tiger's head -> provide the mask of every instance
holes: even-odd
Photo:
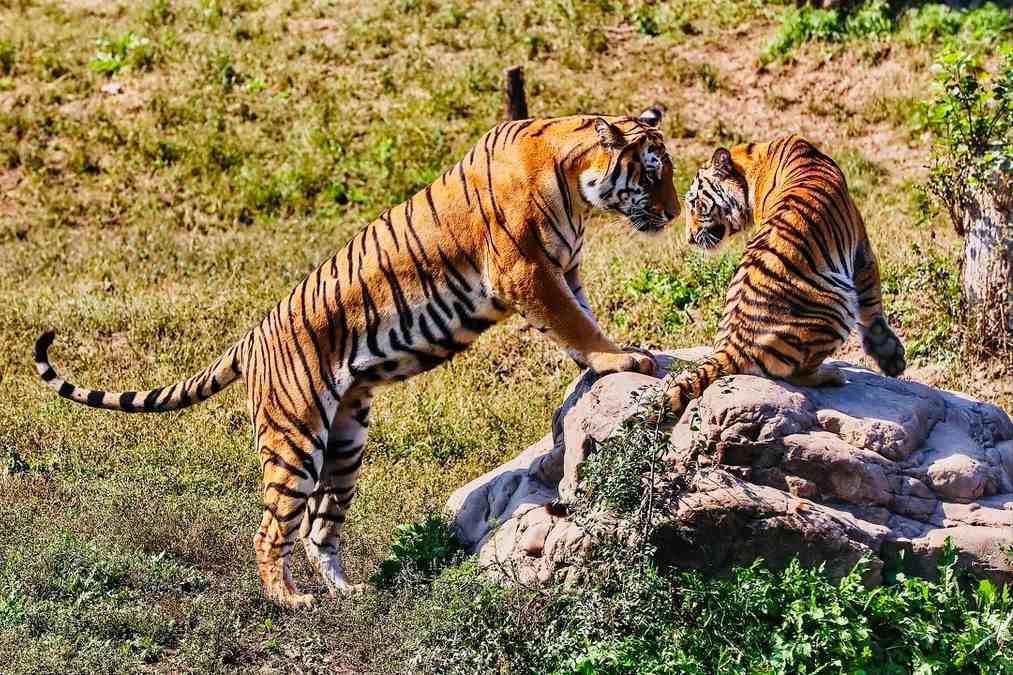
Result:
[[[597,153],[597,159],[580,174],[579,183],[581,193],[588,202],[599,208],[623,214],[639,232],[658,232],[680,213],[679,199],[673,182],[672,163],[665,146],[663,135],[658,128],[663,116],[661,107],[651,106],[637,118],[621,118],[614,123],[598,116],[594,121],[601,152]],[[631,127],[624,132],[619,125]]]
[[[699,169],[685,196],[687,232],[689,243],[704,249],[714,250],[733,235],[748,227],[751,221],[751,211],[748,201],[748,188],[745,177],[734,166],[730,152],[724,148],[717,148],[709,163]]]

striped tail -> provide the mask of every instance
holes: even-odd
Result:
[[[740,369],[728,349],[724,347],[716,351],[695,369],[682,372],[667,381],[668,388],[666,394],[670,410],[676,415],[680,415],[685,409],[689,402],[701,396],[704,390],[721,377],[738,373]]]
[[[48,359],[48,350],[54,340],[55,332],[50,331],[41,335],[35,343],[34,358],[37,371],[42,380],[62,397],[93,407],[128,412],[164,412],[182,409],[206,399],[238,379],[241,373],[238,359],[242,342],[236,343],[212,364],[194,376],[174,384],[145,391],[109,392],[101,390],[82,388],[68,382],[58,375]]]

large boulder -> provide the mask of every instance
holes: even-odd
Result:
[[[848,375],[845,386],[812,389],[752,376],[722,377],[693,402],[667,433],[664,474],[654,480],[679,486],[679,496],[657,516],[654,537],[660,564],[717,572],[761,558],[776,569],[796,558],[809,565],[824,564],[831,576],[840,577],[864,556],[870,560],[866,583],[880,583],[884,566],[900,566],[910,573],[932,577],[946,541],[956,545],[961,565],[1002,585],[1013,581],[1013,422],[999,407],[914,382],[888,378],[859,367],[838,362]],[[662,386],[657,378],[627,372],[598,378],[586,372],[572,384],[554,418],[551,432],[511,461],[454,492],[446,506],[461,537],[488,567],[526,583],[566,579],[577,556],[595,542],[591,532],[547,505],[570,501],[579,491],[584,460],[640,408]],[[657,354],[663,370],[678,369],[706,354],[705,348]]]

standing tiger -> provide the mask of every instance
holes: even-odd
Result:
[[[245,380],[262,471],[265,511],[254,541],[258,570],[268,598],[285,607],[308,606],[314,598],[297,590],[289,573],[289,557],[298,532],[308,557],[332,593],[361,590],[343,574],[339,538],[361,466],[373,391],[381,383],[405,379],[434,367],[466,348],[479,334],[516,311],[566,349],[579,362],[600,373],[619,371],[653,372],[653,361],[643,354],[624,352],[601,332],[582,288],[578,268],[582,254],[585,225],[593,208],[622,214],[638,231],[658,231],[680,212],[670,162],[658,124],[662,111],[651,107],[638,118],[583,116],[501,123],[483,136],[461,161],[408,201],[383,213],[304,279],[260,323],[204,370],[185,380],[149,391],[116,393],[77,387],[57,375],[46,356],[55,334],[47,332],[35,344],[36,368],[41,378],[65,398],[94,407],[131,412],[161,412],[180,409],[206,399],[241,377]]]
[[[838,349],[858,322],[865,350],[888,376],[899,376],[905,369],[904,348],[883,317],[880,279],[877,262],[860,215],[838,165],[803,138],[793,135],[764,144],[749,143],[715,151],[709,164],[699,170],[685,197],[689,242],[705,249],[715,249],[731,235],[756,224],[728,292],[713,354],[697,368],[678,374],[668,384],[667,396],[670,409],[679,412],[720,376],[743,373],[783,379],[800,386],[843,385],[843,371],[820,364]]]

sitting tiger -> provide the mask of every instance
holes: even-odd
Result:
[[[362,589],[349,583],[342,570],[339,533],[356,489],[374,389],[380,384],[404,379],[434,367],[466,348],[479,334],[515,312],[560,344],[579,362],[600,373],[620,371],[654,372],[651,357],[623,351],[601,332],[582,288],[579,272],[586,222],[594,209],[622,214],[637,231],[658,231],[680,212],[670,161],[660,129],[661,109],[651,107],[638,118],[590,116],[520,120],[500,124],[481,137],[461,161],[408,201],[383,213],[304,279],[263,320],[203,371],[180,382],[148,391],[116,393],[77,387],[57,375],[46,356],[55,334],[43,333],[35,347],[36,368],[42,379],[64,397],[93,407],[131,412],[174,411],[204,400],[241,377],[245,380],[263,476],[264,515],[254,543],[259,574],[269,599],[285,607],[308,606],[314,598],[297,590],[289,572],[289,557],[298,532],[312,565],[321,574],[331,594]]]
[[[841,385],[845,379],[841,369],[820,365],[838,349],[858,322],[865,350],[888,376],[899,376],[905,369],[904,348],[883,317],[880,278],[876,259],[863,222],[838,165],[803,138],[793,135],[764,144],[750,143],[715,151],[708,165],[700,168],[685,197],[689,243],[711,250],[751,224],[756,226],[728,291],[713,354],[699,366],[669,379],[667,393],[669,408],[678,414],[720,376],[744,373],[782,379],[800,386]]]

